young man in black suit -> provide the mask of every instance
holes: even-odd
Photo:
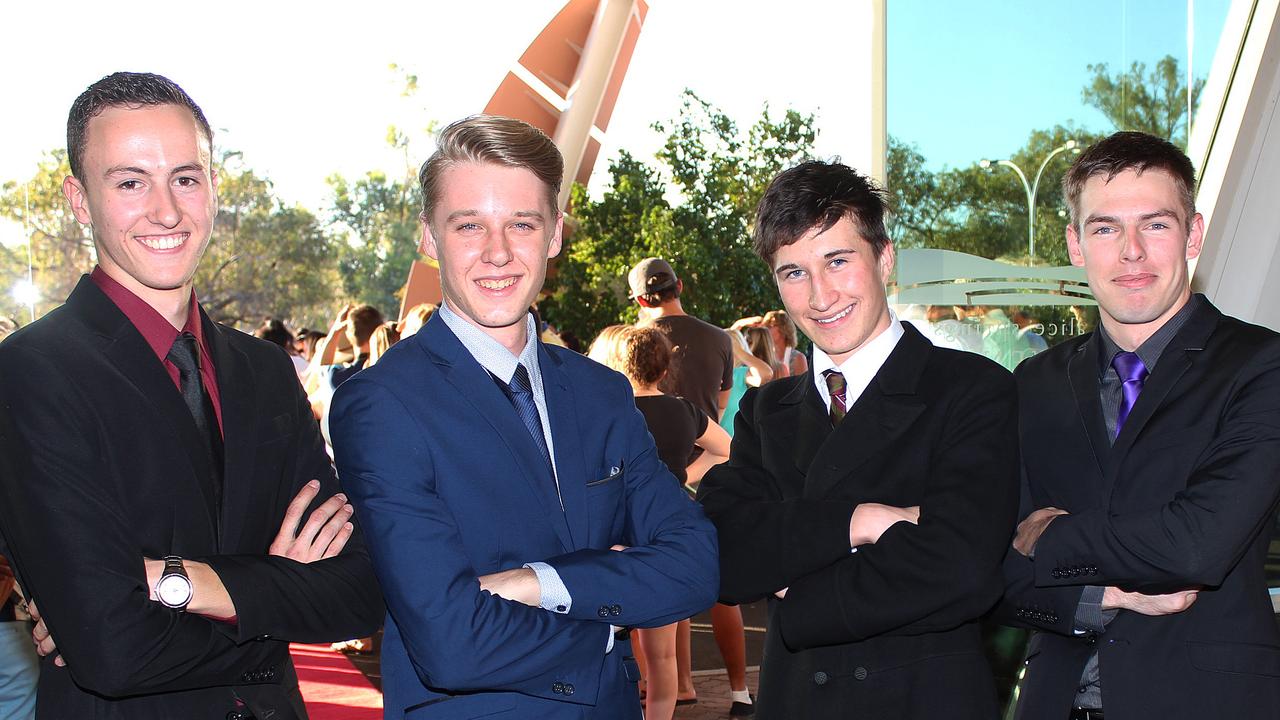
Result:
[[[1031,640],[1018,710],[1020,718],[1208,718],[1274,718],[1280,715],[1280,640],[1263,571],[1280,484],[1280,335],[1223,315],[1202,295],[1192,295],[1187,263],[1200,254],[1205,225],[1194,204],[1195,175],[1189,158],[1168,141],[1138,132],[1119,132],[1091,147],[1078,158],[1062,183],[1071,213],[1066,242],[1073,263],[1084,268],[1102,320],[1099,330],[1041,353],[1018,368],[1023,468],[1023,519],[1006,563],[1009,591],[1002,609],[1012,621],[1040,630]]]
[[[63,190],[77,220],[91,226],[99,265],[79,283],[64,305],[8,338],[0,352],[0,524],[15,568],[40,620],[35,630],[43,660],[36,707],[39,718],[195,718],[283,720],[305,716],[286,641],[325,641],[367,635],[381,620],[381,600],[370,565],[290,362],[278,347],[209,321],[193,294],[193,275],[211,235],[217,204],[210,129],[199,107],[175,83],[154,74],[116,73],[94,84],[74,102],[67,126],[71,171]]]
[[[935,347],[908,323],[899,323],[886,303],[885,288],[895,257],[884,226],[884,193],[850,168],[837,163],[808,162],[779,174],[760,201],[755,230],[755,248],[772,272],[788,314],[815,345],[810,371],[748,391],[740,404],[729,461],[706,474],[698,498],[720,533],[721,600],[740,603],[773,596],[757,706],[758,718],[994,718],[997,712],[994,684],[983,652],[977,619],[998,601],[1001,591],[1000,563],[1012,533],[1016,508],[1015,398],[1010,373],[981,356]]]

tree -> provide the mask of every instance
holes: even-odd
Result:
[[[61,303],[74,287],[81,276],[92,268],[95,256],[91,237],[87,229],[77,221],[67,205],[61,190],[63,180],[70,172],[65,150],[59,149],[45,153],[37,164],[35,175],[25,182],[7,181],[0,188],[0,215],[18,224],[25,224],[29,232],[34,280],[39,296],[36,306],[37,316],[42,315]],[[17,281],[26,279],[27,247],[21,246],[8,251],[8,258],[0,258],[0,309],[0,313],[20,318],[25,323],[29,318],[25,308],[19,308],[8,292]]]
[[[652,126],[667,137],[657,156],[659,167],[653,167],[624,152],[610,166],[610,187],[597,202],[582,187],[575,187],[570,198],[576,226],[550,285],[552,295],[540,304],[545,316],[559,327],[587,340],[607,324],[633,322],[637,312],[627,293],[626,273],[633,264],[648,255],[669,259],[686,286],[681,301],[689,313],[724,326],[745,315],[758,314],[779,304],[768,269],[752,252],[749,231],[756,205],[768,182],[782,169],[810,157],[815,135],[813,116],[789,110],[775,119],[766,106],[744,135],[732,119],[690,90],[685,90],[678,118]]]
[[[1134,61],[1128,70],[1113,77],[1108,71],[1108,65],[1104,63],[1087,65],[1088,70],[1094,75],[1091,81],[1082,91],[1082,100],[1103,113],[1116,130],[1135,130],[1162,137],[1184,148],[1187,144],[1187,117],[1188,99],[1187,88],[1177,60],[1172,55],[1165,55],[1149,73],[1145,63]],[[1206,80],[1202,78],[1194,81],[1191,90],[1192,113],[1197,106]]]
[[[420,234],[418,216],[421,205],[416,180],[409,175],[399,179],[389,179],[385,173],[374,171],[353,182],[335,174],[328,179],[332,194],[330,220],[350,230],[351,235],[336,244],[339,271],[343,292],[351,301],[373,305],[385,314],[394,315],[399,309],[400,296],[413,262],[418,256],[417,245]]]
[[[219,211],[210,245],[197,271],[195,285],[203,307],[213,320],[247,328],[270,316],[289,320],[295,327],[305,324],[314,326],[326,323],[332,311],[333,289],[338,283],[331,239],[311,212],[298,206],[285,206],[274,194],[272,184],[249,169],[230,170],[227,161],[239,153],[227,153],[219,164]]]

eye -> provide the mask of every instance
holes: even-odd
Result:
[[[830,260],[828,264],[830,267],[837,268],[841,267],[849,262],[847,258],[843,257],[837,257]]]
[[[796,269],[792,269],[786,272],[782,277],[784,281],[797,280],[804,276],[804,271],[797,268]]]
[[[137,180],[130,179],[121,182],[116,186],[120,189],[127,191],[134,191],[139,189],[142,187],[142,183]]]
[[[1169,225],[1163,222],[1156,221],[1158,222],[1154,222],[1149,226],[1153,230],[1164,230],[1169,228]]]
[[[513,224],[512,228],[519,230],[528,232],[536,229],[536,227],[530,223],[526,222],[518,222]]]
[[[1114,230],[1114,228],[1110,226],[1098,226],[1093,229],[1092,234],[1098,235],[1107,234],[1111,234]]]
[[[475,223],[471,223],[463,223],[457,226],[457,230],[460,232],[473,232],[477,231],[481,229],[480,225]]]
[[[188,188],[193,188],[199,185],[199,181],[197,178],[189,176],[183,176],[176,178],[175,182],[179,187]]]

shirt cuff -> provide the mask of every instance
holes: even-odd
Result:
[[[1104,616],[1101,606],[1105,590],[1103,586],[1085,586],[1082,592],[1075,613],[1073,630],[1075,634],[1080,635],[1090,632],[1099,633],[1103,632],[1107,623],[1112,618]]]
[[[544,562],[525,563],[523,567],[533,570],[540,584],[540,608],[558,614],[565,614],[570,611],[572,604],[572,599],[567,588],[556,570]]]
[[[607,655],[612,652],[615,642],[615,634],[620,628],[617,626],[610,625],[605,654]]]

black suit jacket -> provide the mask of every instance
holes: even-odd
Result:
[[[1001,591],[1000,562],[1011,537],[1016,508],[1015,388],[1008,372],[981,356],[934,347],[905,322],[905,334],[869,386],[834,431],[810,372],[748,391],[739,408],[729,462],[713,469],[703,480],[698,497],[719,531],[723,602],[752,602],[789,586],[785,600],[772,602],[756,717],[762,718],[994,718],[997,713],[994,687],[975,620],[997,602]],[[898,522],[875,543],[849,552],[849,521],[855,506],[866,501],[922,508],[919,526]]]
[[[1020,432],[1024,470],[1023,513],[1050,505],[1070,512],[1052,521],[1036,546],[1034,562],[1012,551],[1006,562],[1008,591],[1000,612],[1009,621],[1040,630],[1029,649],[1019,711],[1021,718],[1066,718],[1084,666],[1091,653],[1099,651],[1104,708],[1108,718],[1275,718],[1280,716],[1280,638],[1265,582],[1264,565],[1280,484],[1280,335],[1225,316],[1205,300],[1164,350],[1113,446],[1109,441],[1099,399],[1099,338],[1092,334],[1058,346],[1025,362],[1017,372],[1021,411]],[[1204,586],[1192,608],[1180,614],[1152,617],[1121,610],[1101,634],[1074,635],[1074,613],[1084,584],[1155,593]]]
[[[286,641],[331,641],[369,633],[380,621],[381,603],[372,569],[358,533],[339,557],[307,565],[265,555],[292,497],[312,477],[323,483],[318,502],[338,491],[336,479],[292,366],[278,347],[202,319],[217,372],[225,431],[225,475],[220,538],[205,498],[201,444],[193,420],[161,362],[126,316],[85,276],[64,305],[5,340],[0,351],[0,525],[25,588],[38,605],[68,666],[60,669],[44,657],[38,693],[38,718],[223,718],[238,708],[278,720],[296,717],[302,711]],[[143,560],[172,554],[209,563],[218,573],[235,603],[239,621],[230,625],[170,610],[149,599]]]

